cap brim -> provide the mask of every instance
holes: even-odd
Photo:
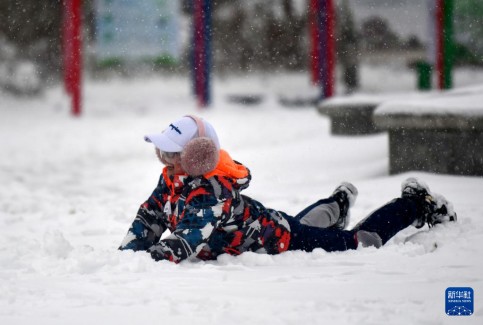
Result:
[[[156,147],[162,151],[167,152],[181,152],[183,148],[174,142],[165,135],[161,133],[157,133],[159,134],[146,135],[143,139],[147,142],[153,143]]]

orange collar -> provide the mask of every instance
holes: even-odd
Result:
[[[231,157],[225,150],[221,149],[219,153],[220,155],[219,161],[215,169],[210,172],[205,174],[204,177],[207,179],[216,175],[219,176],[224,176],[235,179],[239,179],[247,177],[249,174],[248,169],[244,165],[236,163]]]

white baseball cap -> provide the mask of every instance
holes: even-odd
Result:
[[[157,133],[144,136],[145,141],[152,143],[160,150],[166,152],[181,152],[187,143],[194,138],[199,137],[206,137],[211,139],[219,151],[220,146],[216,131],[210,123],[204,120],[194,116],[186,116],[170,124],[162,133]]]

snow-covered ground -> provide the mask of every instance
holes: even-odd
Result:
[[[48,90],[41,98],[19,99],[0,93],[0,324],[303,324],[483,324],[483,244],[483,178],[440,175],[417,172],[388,176],[388,139],[386,134],[357,137],[330,136],[329,120],[310,108],[284,108],[279,105],[276,94],[302,91],[308,88],[306,76],[280,76],[216,80],[214,106],[208,111],[197,110],[189,93],[189,81],[182,78],[148,78],[134,80],[86,81],[84,116],[72,119],[68,113],[68,103],[60,87]],[[443,193],[453,203],[459,219],[457,224],[436,227],[431,232],[426,228],[410,242],[404,240],[417,231],[407,228],[381,249],[365,248],[341,253],[311,252],[288,252],[278,256],[243,254],[238,257],[222,256],[215,262],[154,263],[146,253],[121,252],[117,249],[139,206],[150,194],[156,183],[161,168],[151,145],[143,142],[144,134],[162,129],[174,119],[189,113],[198,114],[209,120],[218,130],[222,146],[251,169],[254,178],[246,193],[275,208],[294,214],[317,199],[328,196],[341,180],[350,180],[359,188],[360,195],[352,211],[351,226],[381,205],[400,194],[400,182],[412,175],[424,179],[434,191]],[[445,288],[454,286],[473,287],[475,294],[475,314],[468,317],[445,316]],[[386,77],[387,71],[372,72],[370,79],[363,79],[364,91],[387,90],[409,90],[416,83],[411,74],[400,74],[394,79]],[[227,96],[236,92],[264,94],[263,104],[256,106],[244,106],[226,101]],[[463,86],[483,78],[481,74],[466,70],[456,82]]]

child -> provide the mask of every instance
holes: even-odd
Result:
[[[358,245],[380,247],[398,232],[411,225],[418,227],[456,220],[457,216],[449,202],[439,195],[431,194],[426,184],[412,177],[402,183],[402,196],[393,200],[371,214],[351,230],[345,230],[349,220],[349,209],[355,202],[358,192],[354,185],[344,182],[337,187],[329,198],[320,200],[309,206],[294,217],[282,212],[267,208],[261,203],[240,193],[249,185],[251,178],[249,169],[231,158],[227,152],[221,149],[215,130],[211,124],[194,116],[186,116],[169,125],[162,133],[145,136],[145,140],[154,144],[156,153],[160,161],[165,165],[157,186],[147,201],[141,206],[119,249],[143,250],[149,252],[153,259],[179,262],[189,258],[198,258],[204,260],[216,259],[218,255],[225,253],[237,255],[247,251],[276,254],[289,250],[303,250],[309,252],[316,248],[321,248],[329,252],[356,249]],[[160,241],[161,236],[168,228],[172,233]]]

